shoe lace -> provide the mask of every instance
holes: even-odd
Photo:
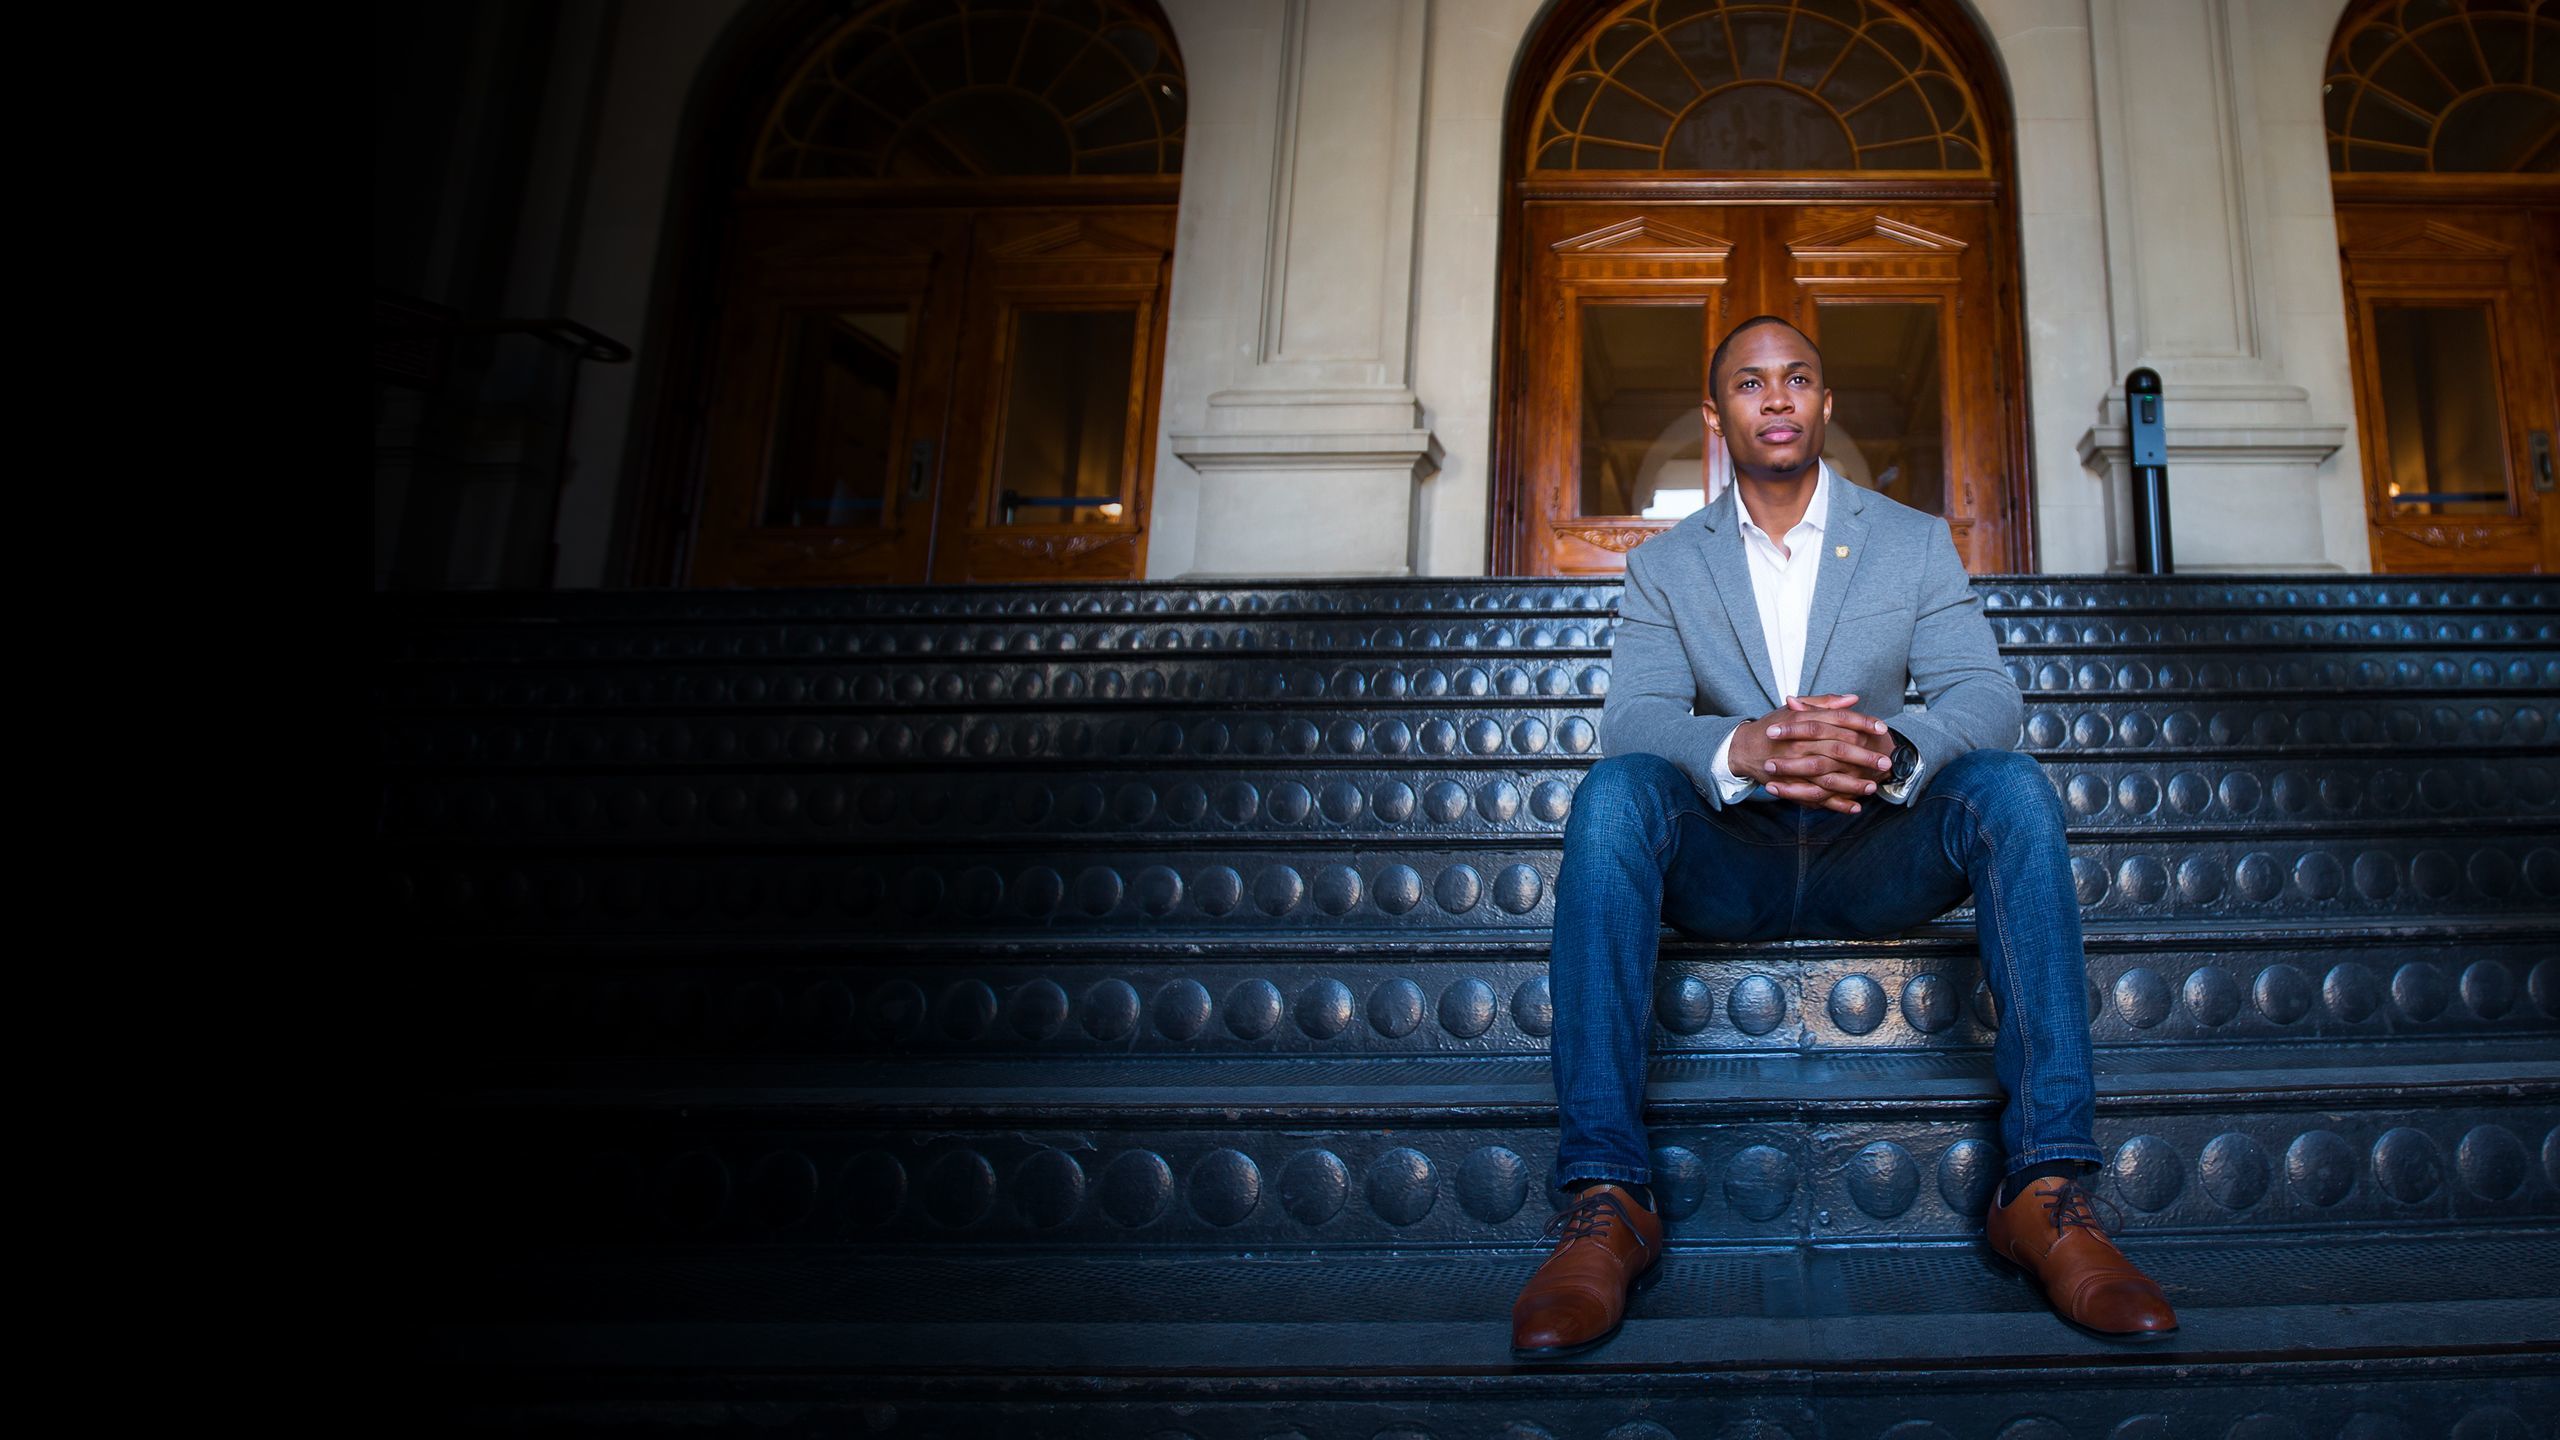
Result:
[[[1628,1220],[1631,1230],[1642,1244],[1642,1233],[1634,1228],[1625,1206],[1616,1195],[1606,1194],[1594,1190],[1585,1193],[1571,1206],[1551,1219],[1542,1233],[1544,1238],[1571,1240],[1599,1235],[1619,1220]]]
[[[2105,1238],[2112,1229],[2122,1229],[2123,1215],[2121,1208],[2096,1192],[2083,1177],[2070,1176],[2047,1198],[2047,1215],[2057,1233],[2071,1226],[2086,1227]],[[2102,1223],[2097,1213],[2097,1207],[2104,1207],[2110,1219]]]

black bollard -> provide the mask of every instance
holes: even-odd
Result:
[[[2174,573],[2167,485],[2164,404],[2159,376],[2148,367],[2135,369],[2125,382],[2133,472],[2132,489],[2136,550],[2136,571],[2146,574]]]

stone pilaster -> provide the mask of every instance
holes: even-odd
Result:
[[[2366,569],[2360,476],[2350,442],[2353,407],[2338,264],[2319,121],[2319,64],[2335,7],[2265,0],[2090,0],[2092,48],[2114,370],[2104,391],[2083,401],[2094,420],[2075,444],[2081,463],[2105,484],[2108,564],[2127,568],[2134,555],[2122,377],[2142,365],[2164,378],[2175,557],[2180,569]]]
[[[1416,570],[1416,492],[1443,456],[1413,389],[1412,340],[1431,0],[1224,0],[1174,9],[1198,98],[1213,93],[1202,65],[1216,65],[1229,85],[1258,81],[1275,105],[1238,96],[1230,111],[1194,115],[1177,256],[1150,567],[1152,575],[1403,574]]]

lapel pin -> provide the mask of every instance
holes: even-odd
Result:
[[[1850,553],[1848,545],[1837,545],[1834,552],[1836,558],[1846,558]]]

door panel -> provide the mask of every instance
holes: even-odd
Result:
[[[1571,513],[1584,517],[1634,516],[1672,521],[1705,505],[1701,460],[1704,436],[1695,398],[1705,390],[1707,302],[1702,300],[1629,300],[1582,295],[1572,303],[1577,316],[1579,483]]]
[[[1526,572],[1563,575],[1616,573],[1628,551],[1706,501],[1706,474],[1723,468],[1720,448],[1711,453],[1700,412],[1706,362],[1716,334],[1746,311],[1729,308],[1735,226],[1751,217],[1737,206],[1532,204],[1527,208],[1530,302],[1525,309],[1520,473],[1524,476],[1518,553]]]
[[[1948,513],[1945,396],[1950,386],[1948,303],[1941,297],[1904,295],[1825,297],[1814,300],[1808,329],[1817,337],[1835,403],[1826,437],[1825,458],[1854,483],[1877,490],[1915,508],[1938,514]]]
[[[967,258],[965,217],[929,213],[872,215],[835,227],[817,227],[768,211],[740,216],[708,431],[707,477],[690,571],[693,584],[917,583],[927,578],[939,462],[959,330],[960,270]]]
[[[1767,308],[1798,323],[1820,346],[1835,408],[1825,457],[1850,480],[1948,520],[1959,555],[1975,573],[2022,570],[2026,550],[2012,518],[2027,510],[2023,481],[2008,458],[2014,426],[2002,358],[2009,353],[1994,327],[1991,213],[1986,205],[1945,204],[1890,207],[1822,205],[1772,211],[1771,263],[1780,267]]]
[[[1143,574],[1146,512],[1149,501],[1174,216],[1170,207],[1125,207],[1107,211],[989,214],[979,224],[958,385],[960,424],[955,424],[934,569],[939,580],[1121,579]]]
[[[1514,525],[1519,568],[1534,574],[1604,574],[1622,570],[1624,553],[1714,498],[1726,483],[1726,457],[1701,418],[1707,357],[1728,326],[1757,313],[1781,314],[1821,345],[1835,406],[1826,458],[1851,481],[1948,518],[1960,555],[1976,572],[2023,569],[2026,500],[2004,343],[1998,329],[1990,204],[1963,202],[1901,206],[1528,203],[1517,445],[1523,494]]]
[[[2555,389],[2550,212],[2505,208],[2341,202],[2338,207],[2373,566],[2380,572],[2548,572],[2555,567],[2546,465],[2560,408]]]
[[[759,513],[759,526],[770,529],[859,528],[885,526],[904,495],[894,471],[906,430],[902,418],[910,390],[912,347],[921,305],[848,310],[810,308],[787,311],[774,438]]]
[[[851,211],[832,224],[773,209],[742,214],[731,260],[691,584],[844,584],[1136,578],[1142,572],[1173,228],[1172,206]]]

